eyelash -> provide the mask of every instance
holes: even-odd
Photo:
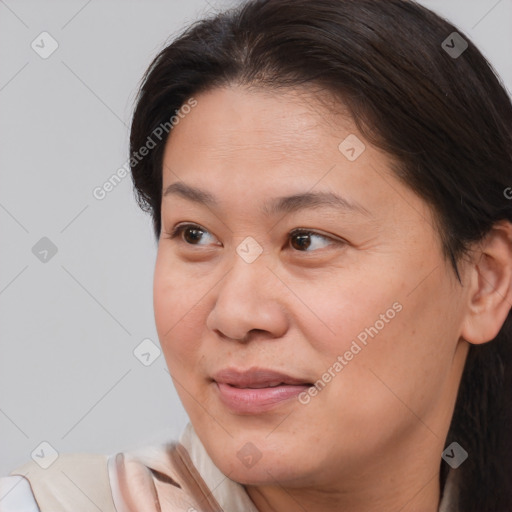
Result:
[[[314,235],[330,242],[340,245],[344,245],[347,243],[341,239],[336,239],[311,230],[300,228],[292,230],[289,234],[289,241],[293,236],[302,235],[307,235],[309,236]],[[170,239],[174,239],[181,235],[185,229],[190,228],[194,228],[202,232],[210,233],[207,230],[198,225],[188,223],[190,224],[184,224],[178,225],[173,229],[171,233],[166,233],[166,238]],[[197,244],[190,244],[182,239],[180,241],[190,246],[199,245]],[[296,252],[300,252],[307,253],[313,251],[301,251],[297,250]]]

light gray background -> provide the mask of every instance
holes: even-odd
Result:
[[[42,441],[47,441],[59,452],[90,452],[111,453],[177,437],[187,420],[173,387],[162,355],[149,366],[144,366],[132,352],[146,337],[158,344],[152,305],[152,282],[156,248],[149,217],[137,208],[129,176],[101,201],[94,198],[91,191],[105,182],[126,161],[128,154],[128,128],[137,86],[151,59],[183,26],[199,16],[235,3],[227,0],[150,1],[78,0],[0,0],[0,258],[0,476],[27,461]],[[512,90],[512,0],[423,0],[423,4],[444,15],[472,38],[502,77],[508,90]],[[48,59],[42,59],[30,46],[42,31],[48,31],[60,46]],[[32,254],[32,248],[44,236],[57,245],[58,253],[44,264]]]

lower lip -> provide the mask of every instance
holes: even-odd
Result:
[[[229,408],[237,413],[255,414],[271,410],[281,405],[285,402],[296,397],[301,393],[308,390],[310,386],[306,385],[282,385],[274,387],[262,388],[257,389],[253,388],[238,388],[222,383],[215,383],[219,391],[221,401]]]

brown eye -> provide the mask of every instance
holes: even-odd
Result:
[[[202,230],[192,227],[183,227],[185,228],[181,229],[182,237],[186,242],[192,244],[196,244],[196,242],[200,241],[201,237],[204,233]]]
[[[300,234],[295,234],[291,237],[290,238],[292,247],[293,247],[298,250],[301,250],[306,249],[311,245],[310,234],[308,233],[304,233]],[[292,242],[295,240],[295,243]]]
[[[341,244],[342,242],[312,231],[304,230],[296,230],[290,233],[290,245],[298,251],[303,252],[313,252],[307,250],[313,246],[313,250],[322,248],[322,244],[315,243],[315,240],[322,240],[327,242],[324,246],[335,244]]]
[[[191,224],[183,224],[175,227],[171,234],[169,236],[170,239],[173,239],[179,236],[181,241],[182,241],[189,245],[207,245],[199,242],[202,242],[205,235],[209,235],[212,239],[214,237],[206,230],[197,225]]]

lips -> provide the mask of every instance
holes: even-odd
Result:
[[[213,376],[221,402],[234,412],[245,414],[256,414],[271,410],[282,405],[302,392],[308,389],[313,384],[304,379],[298,378],[268,369],[253,368],[246,371],[241,371],[233,369],[224,369]]]

